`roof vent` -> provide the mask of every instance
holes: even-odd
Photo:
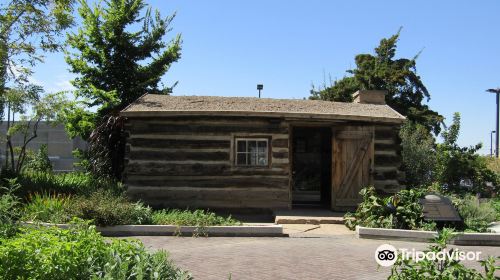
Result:
[[[357,90],[353,95],[354,103],[371,104],[386,105],[385,98],[387,91],[383,90]]]

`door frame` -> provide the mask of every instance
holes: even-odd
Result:
[[[294,168],[294,146],[295,128],[319,128],[330,129],[330,137],[329,142],[331,147],[333,148],[334,130],[333,132],[334,124],[331,122],[312,122],[314,123],[306,122],[292,122],[289,127],[290,131],[289,132],[289,198],[290,208],[293,208],[293,198],[294,178],[293,174]],[[332,190],[333,176],[332,170],[333,158],[333,150],[331,150],[329,155],[330,159],[330,186],[324,186],[329,189],[330,202],[327,206],[327,209],[331,209],[332,205],[332,200],[331,202],[333,188]],[[322,197],[320,203],[319,205],[322,205]],[[320,189],[320,193],[324,192]]]

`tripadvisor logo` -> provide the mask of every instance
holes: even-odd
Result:
[[[458,250],[457,248],[450,250],[445,249],[439,252],[425,251],[418,251],[413,248],[413,249],[400,248],[399,251],[394,246],[387,244],[382,244],[376,249],[375,254],[375,259],[378,264],[385,267],[392,266],[397,260],[399,254],[402,260],[414,260],[416,263],[423,260],[438,261],[450,260],[455,261],[462,261],[466,260],[471,261],[479,261],[482,252],[478,251],[467,251],[469,252]]]
[[[387,244],[382,244],[376,249],[375,254],[375,259],[378,264],[385,267],[391,266],[396,262],[398,253],[396,248],[394,246]]]

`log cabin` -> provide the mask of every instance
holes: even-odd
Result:
[[[156,207],[227,209],[290,209],[295,206],[308,205],[322,206],[337,211],[354,209],[361,200],[359,193],[361,188],[372,184],[380,193],[394,193],[401,188],[404,175],[400,170],[400,147],[398,131],[405,118],[385,103],[385,91],[356,91],[353,103],[312,100],[201,96],[144,95],[123,110],[120,114],[126,118],[125,127],[127,138],[124,177],[124,183],[130,196]]]

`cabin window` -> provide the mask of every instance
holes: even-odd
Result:
[[[235,160],[237,166],[268,166],[268,154],[269,156],[268,147],[268,139],[264,138],[236,138],[236,156]]]

